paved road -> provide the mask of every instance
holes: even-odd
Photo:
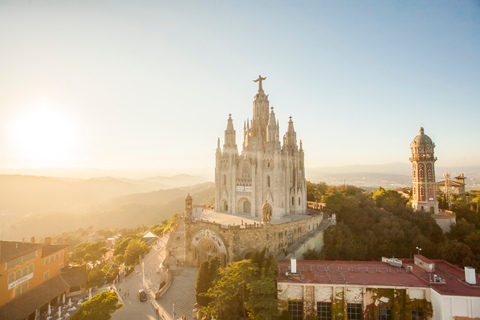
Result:
[[[139,289],[143,289],[143,279],[141,269],[141,264],[136,266],[134,271],[124,280],[117,285],[117,290],[120,296],[129,291],[129,296],[125,298],[119,297],[124,306],[112,315],[112,320],[124,320],[139,319],[158,320],[153,305],[157,303],[154,298],[154,291],[158,290],[161,279],[160,275],[155,272],[165,256],[165,247],[168,238],[165,236],[159,239],[158,244],[153,247],[143,260],[145,267],[146,281],[146,287],[149,299],[145,302],[140,302],[137,295]],[[164,318],[169,320],[169,317]]]

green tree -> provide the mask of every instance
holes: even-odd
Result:
[[[123,304],[118,304],[118,297],[116,292],[105,291],[96,295],[91,299],[83,303],[79,309],[70,319],[73,320],[89,320],[93,319],[98,320],[108,320],[112,318],[110,314],[121,308]]]
[[[260,270],[255,273],[252,281],[247,285],[249,292],[249,296],[245,304],[250,319],[259,320],[267,319],[266,320],[275,319],[279,314],[277,295],[277,288],[276,283],[277,269],[274,257],[272,256],[265,257],[265,249],[259,254],[264,256],[262,263],[256,263]],[[252,263],[256,261],[252,259]]]
[[[200,267],[197,278],[196,287],[196,302],[203,306],[208,306],[211,300],[206,294],[210,288],[212,288],[215,280],[217,280],[219,275],[220,261],[219,257],[216,255],[209,260],[203,261]]]
[[[250,260],[244,260],[234,263],[221,272],[222,276],[220,279],[215,282],[215,286],[209,290],[207,294],[212,300],[206,310],[208,315],[212,315],[221,320],[233,319],[238,318],[247,319],[247,312],[245,306],[249,292],[247,284],[251,283],[252,279],[258,268],[258,266]]]
[[[148,249],[148,246],[143,242],[137,239],[132,239],[128,244],[125,251],[124,257],[126,265],[134,265],[136,260],[139,256],[144,254]]]
[[[90,283],[97,284],[101,284],[103,280],[105,277],[105,273],[104,271],[100,269],[98,270],[92,269],[88,274],[88,282]]]

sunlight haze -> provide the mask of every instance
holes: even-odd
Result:
[[[262,84],[280,123],[280,132],[286,132],[289,115],[293,117],[298,140],[303,140],[307,168],[358,164],[409,163],[410,144],[422,124],[426,132],[435,142],[439,166],[471,166],[480,164],[480,150],[478,146],[480,110],[480,7],[476,1],[406,1],[195,2],[191,1],[0,1],[0,168],[48,167],[122,169],[213,168],[217,137],[223,142],[228,116],[231,112],[236,132],[237,145],[241,146],[244,121],[252,116],[252,102],[258,86],[251,81],[261,75],[268,78]]]

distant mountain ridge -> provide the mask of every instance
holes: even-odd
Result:
[[[181,175],[170,177],[160,177],[141,179],[133,179],[109,177],[101,177],[85,179],[21,175],[0,175],[0,214],[33,214],[48,211],[74,211],[94,203],[103,202],[119,196],[138,193],[143,193],[158,190],[198,184],[206,182],[205,178],[188,175]]]
[[[189,194],[194,198],[194,204],[203,204],[210,205],[214,203],[214,184],[210,182],[194,186],[154,191],[146,193],[131,194],[114,198],[107,201],[91,205],[76,213],[68,211],[51,211],[19,217],[8,220],[5,224],[5,239],[19,239],[34,236],[40,237],[85,228],[92,226],[96,229],[101,228],[122,228],[157,224],[166,219],[170,219],[174,214],[183,212],[185,204],[184,198]]]

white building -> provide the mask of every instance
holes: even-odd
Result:
[[[241,154],[237,151],[236,136],[231,115],[229,115],[224,141],[223,148],[221,148],[219,138],[216,153],[215,181],[216,185],[215,204],[216,211],[237,214],[243,214],[256,217],[261,216],[261,208],[266,202],[271,208],[271,219],[277,219],[286,215],[297,214],[305,214],[307,208],[305,171],[304,166],[304,154],[301,141],[299,146],[297,145],[296,134],[291,117],[288,123],[288,129],[281,142],[279,135],[279,123],[272,108],[269,107],[269,100],[262,87],[262,82],[265,78],[260,77],[255,81],[259,83],[258,91],[254,98],[253,105],[253,120],[244,122],[244,140]]]
[[[331,320],[333,316],[341,315],[341,319],[408,319],[463,320],[480,318],[480,286],[474,269],[470,268],[465,271],[441,260],[432,261],[420,255],[415,255],[415,259],[385,259],[385,262],[360,261],[311,261],[303,260],[293,262],[289,260],[279,261],[277,282],[278,298],[294,319],[305,319],[310,318]]]

